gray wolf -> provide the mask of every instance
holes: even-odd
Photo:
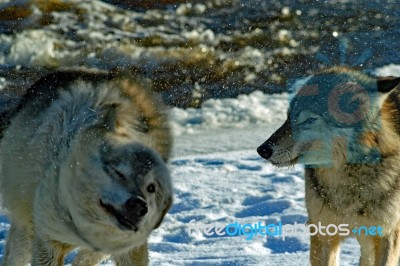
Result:
[[[360,265],[398,265],[400,250],[400,88],[400,78],[392,77],[375,78],[350,69],[336,67],[313,76],[300,88],[290,103],[287,120],[257,150],[260,155],[276,166],[283,167],[300,163],[305,165],[305,198],[310,224],[333,225],[348,224],[350,229],[355,228],[377,226],[383,228],[382,235],[374,234],[360,234],[356,236],[361,248]],[[338,261],[340,242],[347,236],[322,234],[311,235],[310,258],[312,265],[336,265]]]
[[[147,89],[148,83],[118,71],[108,72],[75,69],[58,71],[39,79],[26,93],[7,121],[2,121],[3,136],[0,142],[0,190],[2,203],[12,224],[7,237],[3,265],[25,265],[31,261],[31,265],[63,265],[65,255],[74,248],[81,248],[73,265],[95,265],[106,255],[111,256],[118,265],[148,265],[147,239],[152,230],[158,227],[172,203],[172,187],[170,175],[166,163],[169,157],[171,141],[166,115],[160,101]]]

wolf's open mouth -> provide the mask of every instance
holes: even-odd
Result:
[[[112,205],[104,203],[100,198],[100,205],[109,213],[117,219],[118,223],[122,225],[125,229],[136,231],[138,230],[137,225],[132,222],[127,217],[123,215],[112,206]]]

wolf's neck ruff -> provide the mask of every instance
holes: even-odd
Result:
[[[62,211],[61,218],[62,216],[65,222],[66,229],[72,236],[70,237],[75,237],[83,242],[85,247],[96,252],[100,251],[102,250],[98,247],[91,241],[85,237],[83,233],[76,225],[72,218],[71,214],[67,208],[62,208],[61,213]]]
[[[400,160],[400,155],[394,158],[385,159],[379,164],[351,164],[343,165],[342,169],[334,168],[306,168],[305,173],[306,185],[308,189],[317,195],[320,200],[333,211],[342,215],[351,216],[355,216],[359,215],[372,218],[378,220],[382,219],[382,212],[384,208],[392,205],[393,197],[399,197],[395,194],[400,190],[400,179],[391,179],[392,171],[396,171],[400,172],[400,167],[395,166],[398,169],[391,169],[392,165]],[[378,179],[376,172],[381,172]],[[383,169],[381,168],[387,168],[387,174]],[[377,206],[382,206],[377,209]],[[381,224],[385,223],[382,220]]]

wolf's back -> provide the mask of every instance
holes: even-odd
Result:
[[[82,69],[68,69],[57,71],[42,77],[30,87],[15,105],[15,98],[8,108],[3,108],[0,112],[0,140],[15,116],[26,108],[30,109],[30,116],[35,117],[45,110],[58,98],[60,93],[71,89],[71,84],[80,81],[86,83],[90,83],[94,89],[106,83],[118,88],[122,91],[122,94],[133,102],[132,105],[137,109],[134,113],[138,117],[134,117],[136,130],[148,136],[151,140],[151,147],[161,154],[164,160],[168,160],[170,155],[172,138],[168,124],[166,111],[165,107],[160,98],[152,92],[150,82],[131,74],[127,72],[114,71],[110,72],[106,71]]]

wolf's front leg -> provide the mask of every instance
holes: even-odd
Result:
[[[133,249],[126,254],[120,256],[115,258],[116,265],[119,266],[147,266],[149,262],[148,253],[147,243],[137,248]]]
[[[80,250],[74,260],[72,264],[72,266],[93,266],[98,265],[99,261],[100,262],[107,257],[107,256],[102,253],[98,252],[94,252],[89,250]]]
[[[361,249],[361,254],[360,258],[359,263],[360,266],[374,266],[375,264],[375,258],[377,255],[377,251],[379,243],[378,244],[378,239],[374,237],[366,235],[357,235],[357,241],[359,242]]]
[[[32,262],[31,266],[64,266],[64,257],[71,249],[71,247],[67,245],[64,245],[55,241],[45,241],[41,239],[37,236],[34,237],[33,246]]]
[[[375,237],[376,247],[376,257],[375,266],[395,266],[399,265],[400,249],[400,228],[397,228],[389,234],[382,237]]]
[[[6,242],[5,253],[3,258],[2,265],[6,266],[11,265],[21,265],[21,266],[25,265],[29,262],[31,258],[32,236],[31,230],[18,227],[12,222],[8,233]]]
[[[340,240],[338,236],[334,235],[334,236],[315,234],[317,235],[311,236],[310,253],[310,259],[312,266],[334,266],[338,265]]]

